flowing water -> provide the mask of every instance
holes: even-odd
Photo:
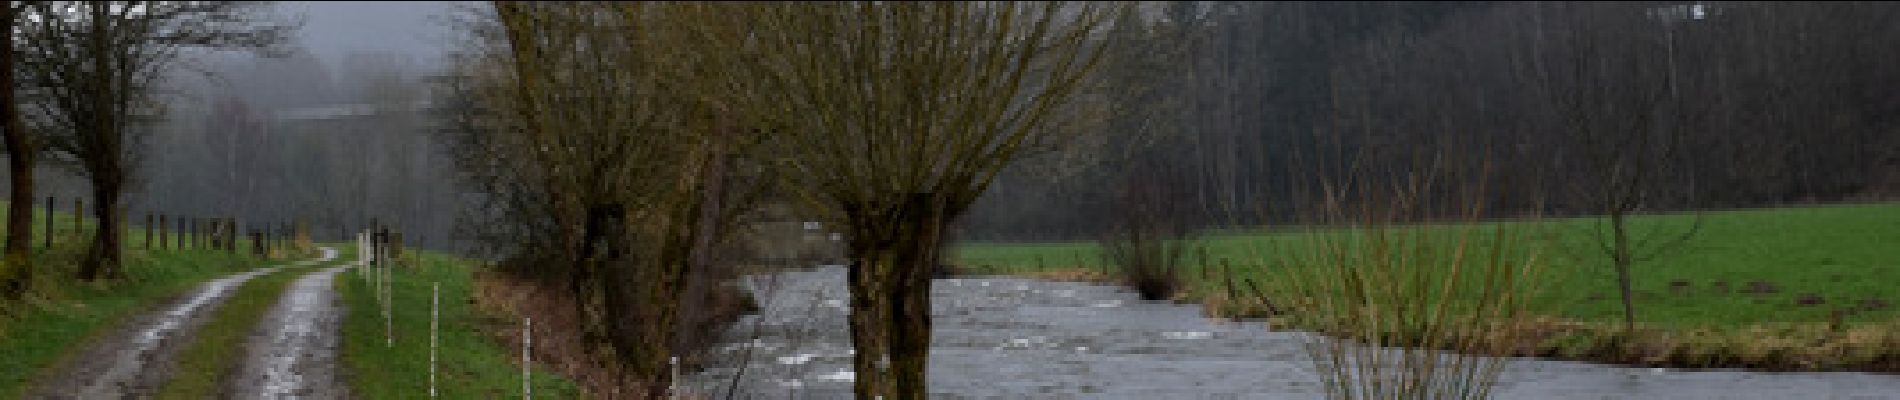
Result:
[[[1306,334],[1294,331],[1273,331],[1258,323],[1221,321],[1202,317],[1198,305],[1139,301],[1134,293],[1118,287],[1009,278],[936,280],[933,298],[935,316],[929,378],[931,397],[958,399],[1310,399],[1323,397],[1305,352]],[[761,313],[743,318],[729,333],[719,359],[726,360],[686,379],[687,390],[720,398],[850,398],[852,377],[843,268],[832,267],[749,277],[746,284],[761,300]],[[1508,365],[1496,393],[1501,399],[1900,399],[1900,376],[1853,373],[1771,373],[1725,370],[1703,371],[1625,367],[1521,358]]]

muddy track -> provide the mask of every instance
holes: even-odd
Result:
[[[235,290],[250,279],[277,271],[285,266],[272,266],[232,275],[210,281],[150,312],[133,318],[100,339],[88,344],[78,355],[64,363],[28,396],[38,399],[139,399],[152,397],[170,375],[177,353],[189,343],[196,331]],[[338,252],[331,248],[323,248],[321,257],[296,262],[292,265],[309,265],[333,260]]]
[[[234,375],[227,378],[226,398],[243,399],[268,399],[291,398],[336,399],[348,397],[346,387],[339,378],[340,330],[344,310],[334,289],[337,274],[353,266],[352,264],[330,268],[298,278],[285,292],[279,301],[263,319],[248,343],[244,358],[240,361]]]

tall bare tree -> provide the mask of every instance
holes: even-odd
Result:
[[[487,134],[459,135],[457,157],[505,220],[491,226],[493,239],[511,243],[517,258],[560,267],[518,273],[563,280],[572,290],[589,344],[604,349],[642,396],[663,397],[670,382],[666,362],[693,339],[679,333],[695,324],[692,306],[715,286],[715,250],[760,192],[748,183],[746,154],[756,130],[745,127],[728,86],[739,47],[700,46],[701,38],[730,39],[744,32],[740,28],[713,23],[729,5],[665,3],[533,3],[497,1],[492,24],[473,23],[474,33],[485,36],[481,59],[467,64],[473,102],[490,111],[477,117]]]
[[[1684,156],[1689,131],[1688,106],[1675,65],[1673,24],[1683,23],[1682,17],[1660,17],[1652,11],[1646,19],[1642,8],[1618,4],[1570,4],[1537,7],[1534,11],[1551,29],[1545,33],[1541,54],[1536,54],[1535,90],[1545,98],[1562,143],[1559,161],[1576,176],[1571,188],[1590,213],[1603,215],[1605,224],[1590,235],[1615,272],[1623,309],[1625,329],[1634,329],[1635,318],[1633,266],[1676,248],[1695,233],[1695,226],[1678,230],[1631,226],[1630,216],[1669,203],[1667,198],[1687,191],[1678,158]]]
[[[0,26],[7,35],[5,47],[0,49],[0,92],[0,129],[4,129],[6,150],[9,160],[10,191],[4,259],[0,259],[0,297],[11,298],[21,295],[31,278],[33,268],[29,253],[32,240],[32,206],[34,198],[33,165],[38,150],[33,146],[20,113],[15,75],[17,37],[12,33],[26,8],[34,6],[38,2],[24,1],[9,1],[4,9],[0,9]]]
[[[190,49],[273,49],[284,42],[295,25],[269,19],[264,2],[137,2],[71,1],[49,2],[29,10],[20,34],[26,42],[21,55],[23,86],[32,92],[29,102],[35,111],[32,123],[44,129],[47,149],[75,164],[91,185],[93,214],[97,221],[92,244],[79,273],[81,279],[114,279],[122,276],[120,240],[124,223],[123,194],[134,176],[140,126],[163,115],[159,98],[164,76],[186,58]]]
[[[732,15],[753,32],[717,46],[757,43],[756,69],[737,76],[757,82],[746,90],[757,117],[779,130],[765,139],[777,152],[788,189],[825,214],[848,236],[850,304],[858,398],[923,399],[930,338],[930,274],[938,262],[946,225],[965,211],[1005,166],[1022,154],[1056,144],[1075,132],[1057,126],[1064,109],[1076,104],[1104,51],[1103,33],[1116,12],[1130,12],[1127,4],[1040,2],[817,2],[761,4]]]

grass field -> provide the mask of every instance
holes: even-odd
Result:
[[[35,272],[30,292],[21,301],[12,303],[0,302],[0,398],[21,398],[32,379],[82,345],[129,316],[151,309],[165,299],[181,294],[207,280],[258,266],[264,262],[245,254],[208,250],[144,250],[143,230],[128,231],[124,264],[127,277],[124,281],[99,284],[76,281],[77,267],[90,240],[91,222],[81,219],[77,229],[72,214],[54,213],[54,243],[50,248],[43,246],[44,211],[36,211],[34,264]]]
[[[1858,327],[1884,338],[1855,338],[1864,345],[1894,339],[1893,327],[1900,318],[1900,246],[1900,203],[1722,211],[1645,216],[1632,220],[1637,232],[1675,233],[1700,225],[1693,238],[1670,251],[1633,269],[1638,324],[1647,329],[1676,333],[1671,342],[1689,342],[1680,335],[1722,337],[1738,346],[1752,338],[1818,336],[1814,341],[1789,340],[1791,346],[1813,346],[1829,335]],[[1533,312],[1585,324],[1612,325],[1622,317],[1613,272],[1591,238],[1601,218],[1568,218],[1529,222],[1491,222],[1482,225],[1503,226],[1533,238],[1523,247],[1537,252],[1543,269],[1539,295],[1531,306]],[[1227,234],[1202,238],[1188,256],[1184,273],[1190,285],[1184,298],[1197,301],[1223,289],[1228,276],[1257,282],[1264,287],[1274,287],[1269,269],[1276,252],[1296,250],[1318,237],[1339,231],[1288,233]],[[1042,270],[1083,268],[1101,270],[1102,260],[1094,242],[1062,243],[964,243],[954,250],[960,266],[977,273],[1027,274]],[[1595,339],[1556,338],[1555,352],[1585,353],[1607,341],[1632,342],[1617,338],[1599,337]],[[1417,229],[1453,231],[1455,226],[1425,226]]]
[[[349,311],[344,322],[343,353],[346,376],[357,399],[403,399],[428,397],[431,284],[440,284],[439,341],[436,382],[439,398],[501,399],[522,397],[522,371],[517,360],[519,347],[496,342],[483,331],[499,322],[479,312],[471,304],[475,263],[432,252],[408,251],[410,266],[397,268],[392,279],[393,346],[385,342],[385,322],[372,287],[355,269],[338,276],[338,285]],[[571,382],[537,365],[533,373],[533,393],[536,398],[579,398],[578,388]]]

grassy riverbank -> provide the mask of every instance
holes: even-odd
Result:
[[[427,251],[407,251],[405,264],[394,270],[391,285],[393,329],[387,329],[375,289],[358,269],[337,276],[338,286],[347,309],[343,330],[343,360],[346,379],[356,398],[371,399],[426,398],[429,394],[429,365],[431,284],[440,284],[439,330],[435,379],[439,398],[479,398],[490,399],[521,398],[523,386],[518,343],[503,343],[491,337],[487,332],[509,322],[500,316],[486,314],[472,306],[473,275],[478,266],[470,261]],[[533,395],[537,398],[578,398],[580,393],[573,382],[537,364],[532,373]]]
[[[30,291],[18,302],[0,301],[0,398],[21,398],[31,382],[86,343],[109,331],[127,318],[152,309],[167,299],[177,296],[208,280],[259,266],[267,262],[240,252],[204,249],[144,249],[142,229],[128,232],[124,264],[126,280],[106,283],[89,283],[76,280],[78,264],[90,242],[91,222],[85,219],[75,220],[71,214],[54,213],[54,243],[49,247],[44,245],[44,237],[36,235],[33,259],[35,268]],[[35,211],[35,233],[42,234],[45,221],[43,211]]]
[[[1502,226],[1533,238],[1522,249],[1536,251],[1543,266],[1540,293],[1530,305],[1536,316],[1521,321],[1519,329],[1534,330],[1535,343],[1510,343],[1519,353],[1601,361],[1694,367],[1741,366],[1769,369],[1843,369],[1900,371],[1900,286],[1900,231],[1900,203],[1727,211],[1647,216],[1634,220],[1640,231],[1678,232],[1700,224],[1695,236],[1672,251],[1634,268],[1638,330],[1627,335],[1620,327],[1621,310],[1613,276],[1590,236],[1602,219],[1575,218],[1530,222],[1493,222],[1484,226]],[[1222,234],[1199,241],[1204,250],[1190,251],[1184,272],[1189,285],[1182,299],[1208,303],[1210,313],[1225,316],[1258,316],[1262,308],[1232,298],[1252,297],[1252,285],[1271,296],[1282,289],[1274,280],[1276,252],[1297,251],[1330,231],[1288,233]],[[959,264],[972,272],[1037,275],[1100,276],[1102,260],[1094,243],[968,243],[956,248]],[[1409,228],[1452,232],[1457,226],[1428,226]],[[1062,270],[1096,271],[1092,273],[1051,273]]]

